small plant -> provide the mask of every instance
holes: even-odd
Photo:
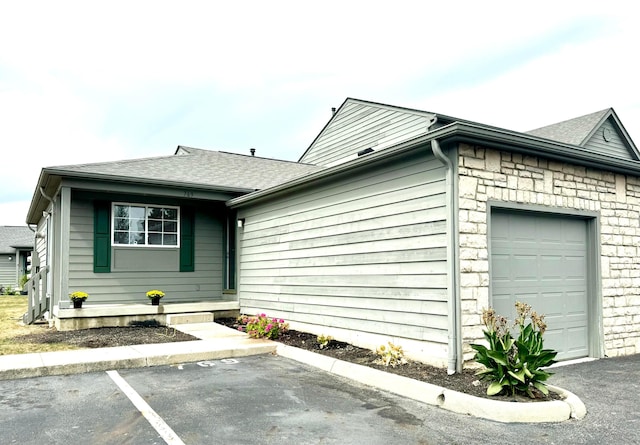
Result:
[[[68,295],[72,301],[85,301],[89,296],[90,295],[85,292],[80,291],[76,291]]]
[[[281,333],[288,331],[288,325],[283,319],[271,318],[263,313],[255,316],[251,316],[243,315],[238,318],[238,322],[245,326],[240,326],[238,329],[247,333],[250,337],[257,338],[277,339]]]
[[[404,357],[404,353],[402,347],[398,345],[388,342],[388,346],[382,345],[377,348],[375,353],[380,357],[374,361],[378,364],[386,366],[390,366],[395,367],[399,365],[403,365],[409,363]]]
[[[317,342],[319,346],[320,349],[325,349],[323,348],[329,347],[328,346],[332,340],[334,340],[332,336],[327,336],[323,334],[317,336]]]
[[[150,299],[162,298],[166,295],[165,294],[164,292],[160,290],[155,289],[153,290],[149,290],[146,294],[146,296]]]
[[[491,381],[487,391],[487,395],[497,395],[504,390],[509,391],[513,396],[517,393],[525,394],[534,399],[532,387],[536,388],[545,395],[548,395],[548,389],[544,383],[552,374],[541,369],[555,363],[556,351],[543,348],[543,335],[547,327],[543,316],[531,310],[531,306],[525,303],[517,302],[516,306],[517,316],[512,327],[519,327],[519,335],[517,339],[513,338],[506,318],[496,314],[492,308],[483,311],[484,336],[488,343],[488,347],[478,344],[470,345],[476,352],[475,360],[486,367],[477,373],[481,379],[487,379]],[[531,321],[525,325],[527,317]]]
[[[19,284],[21,289],[24,289],[25,286],[29,278],[27,278],[29,277],[25,274],[20,277],[20,279]]]

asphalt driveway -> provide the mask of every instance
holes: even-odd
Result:
[[[582,398],[589,412],[583,420],[551,424],[504,424],[460,415],[364,386],[282,357],[272,354],[170,366],[120,370],[113,373],[95,373],[5,381],[0,381],[0,444],[51,444],[176,444],[276,444],[501,444],[625,444],[640,443],[640,356],[600,360],[556,369],[553,383],[570,390]],[[134,405],[136,395],[147,408]]]

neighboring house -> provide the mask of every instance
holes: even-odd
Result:
[[[21,290],[21,277],[28,274],[28,260],[33,249],[34,241],[34,233],[26,226],[0,226],[0,287],[6,290],[10,287],[15,290]]]
[[[140,311],[139,296],[154,286],[170,291],[165,303],[205,301],[227,301],[245,313],[263,312],[286,319],[294,327],[371,347],[390,341],[403,346],[408,355],[458,371],[472,354],[468,344],[482,339],[481,313],[490,306],[513,319],[515,301],[525,301],[547,317],[547,345],[558,350],[560,359],[622,355],[640,352],[640,275],[636,263],[640,241],[640,155],[612,108],[526,133],[512,131],[427,112],[347,98],[296,164],[180,147],[174,157],[44,169],[27,219],[44,231],[43,209],[50,213],[59,248],[36,250],[54,252],[52,315],[77,318],[82,310],[67,310],[63,295],[74,290],[87,290],[104,311],[113,311],[114,303]],[[136,224],[158,239],[180,239],[180,246],[125,245],[140,239]],[[177,226],[174,209],[180,212],[180,231],[157,232],[159,208],[170,228]],[[181,259],[195,254],[196,272],[181,272]],[[143,207],[150,219],[145,226],[135,215]],[[258,183],[254,175],[267,176],[271,183]],[[183,247],[193,244],[194,252],[182,254]],[[270,170],[280,166],[287,175]]]
[[[170,313],[239,310],[235,289],[235,213],[224,205],[228,200],[318,170],[315,166],[228,153],[179,147],[173,156],[104,163],[43,168],[30,207],[26,223],[37,225],[37,237],[34,280],[40,280],[37,311],[30,308],[25,321],[29,322],[48,311],[59,329],[90,327],[105,324],[126,324],[133,320],[163,317]],[[68,294],[75,291],[85,291],[90,295],[83,310],[72,310]],[[162,289],[166,294],[161,309],[149,306],[145,293],[151,289]]]

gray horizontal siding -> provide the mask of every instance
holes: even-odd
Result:
[[[635,159],[635,157],[631,155],[631,153],[625,142],[615,127],[610,120],[607,120],[593,135],[585,145],[585,148],[597,153],[620,158],[629,159]],[[609,141],[604,140],[603,132],[604,128],[608,129],[611,136]]]
[[[334,119],[313,144],[301,160],[302,162],[320,165],[334,165],[347,160],[351,156],[356,155],[358,151],[368,148],[379,150],[420,135],[426,132],[432,116],[428,113],[422,114],[371,104],[352,103],[346,104]]]
[[[136,258],[142,258],[148,253],[148,261],[128,270],[114,270],[110,273],[93,273],[93,206],[90,200],[72,199],[69,268],[69,292],[81,290],[90,294],[89,304],[112,303],[143,303],[147,301],[145,294],[149,289],[158,288],[164,291],[166,295],[163,301],[167,303],[199,301],[204,301],[222,298],[223,276],[223,244],[222,217],[212,220],[210,213],[196,212],[195,223],[195,272],[179,272],[178,261],[173,269],[167,270],[166,260],[162,262],[162,270],[155,270],[148,264],[153,262],[158,249],[138,248]]]
[[[288,197],[242,209],[239,216],[245,219],[245,227],[239,231],[240,251],[239,297],[243,313],[263,312],[292,321],[445,344],[447,340],[447,281],[444,171],[440,163],[426,154],[329,184],[315,187]]]
[[[5,287],[10,286],[15,289],[18,285],[17,273],[16,258],[14,254],[8,255],[0,255],[0,287],[4,286]],[[8,259],[11,258],[11,261]]]

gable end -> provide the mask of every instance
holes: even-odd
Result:
[[[433,123],[434,115],[430,113],[352,99],[347,99],[300,159],[301,162],[324,166],[334,166],[356,158],[358,153],[364,150],[371,149],[378,151],[415,137],[425,134]]]
[[[637,152],[629,141],[624,136],[612,116],[609,116],[600,126],[596,127],[592,133],[585,141],[583,145],[585,148],[593,152],[609,156],[632,160],[636,160],[640,159]]]

